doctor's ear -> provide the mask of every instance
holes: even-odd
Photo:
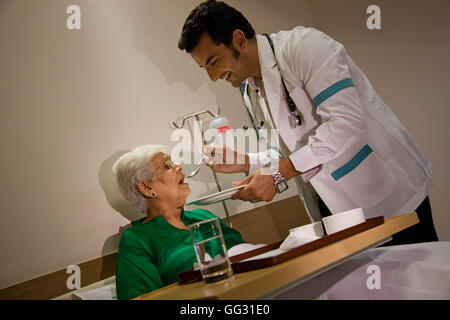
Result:
[[[244,50],[247,46],[247,44],[248,42],[244,32],[243,31],[239,29],[235,29],[233,32],[232,37],[232,43],[234,46],[234,47],[240,51]]]
[[[148,198],[152,198],[156,197],[156,193],[155,192],[148,181],[144,181],[146,182],[139,182],[137,186],[138,191],[145,197]]]

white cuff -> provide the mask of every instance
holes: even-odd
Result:
[[[311,179],[322,170],[322,165],[320,165],[302,174],[301,175],[302,178],[304,182],[308,182]]]
[[[310,170],[330,160],[332,155],[327,152],[323,152],[322,156],[319,154],[315,155],[309,145],[306,145],[292,153],[289,157],[293,165],[296,170],[305,174]]]
[[[248,153],[250,167],[249,172],[250,173],[272,163],[275,164],[279,162],[280,155],[277,151],[273,149],[268,149],[270,150],[260,152],[258,153]]]

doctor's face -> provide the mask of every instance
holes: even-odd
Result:
[[[208,33],[204,32],[200,38],[198,44],[190,54],[191,56],[201,68],[204,68],[207,72],[211,80],[215,82],[220,79],[227,81],[235,87],[237,87],[250,76],[250,71],[247,57],[245,53],[234,45],[235,40],[234,38],[229,47],[222,43],[218,45],[211,38]]]

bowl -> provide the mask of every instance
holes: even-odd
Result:
[[[322,221],[325,228],[327,234],[329,235],[348,228],[364,222],[366,221],[362,207],[354,209],[343,212],[322,218]]]

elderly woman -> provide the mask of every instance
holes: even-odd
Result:
[[[146,214],[145,218],[132,222],[132,226],[124,232],[121,238],[119,248],[116,275],[116,285],[118,299],[130,299],[178,281],[178,273],[192,269],[196,258],[187,224],[216,217],[213,213],[200,209],[185,211],[183,207],[187,198],[191,191],[188,184],[184,180],[184,175],[181,170],[182,166],[172,162],[163,146],[148,145],[138,147],[120,157],[113,167],[114,184],[123,195],[142,212]],[[241,235],[238,231],[227,226],[220,218],[220,221],[227,249],[244,242]]]

